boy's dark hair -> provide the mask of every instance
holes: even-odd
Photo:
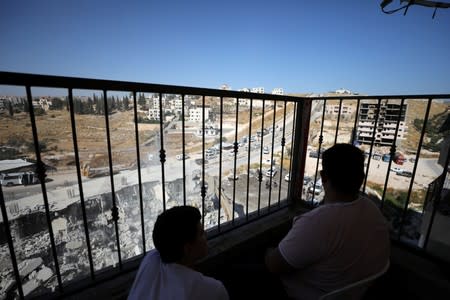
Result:
[[[333,188],[339,192],[345,194],[357,194],[363,182],[365,176],[364,169],[364,162],[365,158],[363,152],[356,147],[350,144],[335,144],[334,146],[326,150],[322,156],[323,173],[328,177]]]
[[[198,230],[197,226],[201,218],[201,214],[197,208],[189,206],[176,206],[165,211],[158,216],[154,226],[152,238],[156,249],[159,251],[162,261],[166,263],[171,263],[179,261],[184,256],[184,245],[188,242],[194,241],[197,236]]]

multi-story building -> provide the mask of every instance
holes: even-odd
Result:
[[[202,122],[203,120],[202,116],[203,110],[203,108],[201,107],[195,107],[197,108],[193,108],[189,109],[189,121],[196,122]],[[209,119],[209,115],[210,107],[205,106],[204,108],[205,114],[205,118],[204,116],[205,121],[208,121]]]
[[[272,94],[280,95],[284,95],[284,90],[281,88],[275,88],[272,90]]]
[[[154,108],[152,109],[153,108],[149,109],[148,110],[147,118],[150,120],[158,120],[159,122],[160,118],[160,109],[158,108]]]
[[[391,146],[396,138],[397,141],[405,139],[407,129],[406,122],[407,103],[402,106],[398,103],[393,103],[386,99],[381,102],[379,106],[377,102],[365,103],[361,103],[359,113],[359,117],[357,133],[357,140],[361,143],[371,144],[373,140],[375,145],[384,146]],[[397,124],[398,122],[398,127],[397,138],[395,135]]]
[[[252,88],[251,91],[253,93],[264,93],[264,87],[254,87],[256,88]]]
[[[337,115],[339,114],[339,105],[327,105],[326,108],[326,114]],[[342,105],[341,110],[341,115],[351,115],[353,112],[353,107],[349,105]]]

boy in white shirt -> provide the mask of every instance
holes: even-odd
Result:
[[[153,239],[156,249],[149,251],[146,255],[141,264],[128,297],[129,300],[140,299],[164,300],[169,299],[212,299],[225,300],[229,298],[226,289],[220,281],[202,274],[192,269],[195,262],[207,255],[208,250],[206,236],[200,221],[201,217],[199,209],[188,206],[178,206],[167,210],[158,216],[153,232]]]

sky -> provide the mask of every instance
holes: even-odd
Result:
[[[331,0],[315,1],[281,0],[275,1],[215,0],[147,1],[97,1],[1,0],[0,5],[0,71],[31,73],[212,88],[227,84],[234,90],[246,87],[264,87],[269,94],[273,88],[280,87],[287,93],[325,92],[342,88],[369,95],[450,93],[450,9],[440,9],[432,20],[433,9],[417,6],[410,7],[405,17],[402,12],[389,15],[383,13],[379,5],[381,1],[335,1]],[[399,1],[395,0],[388,8],[400,7]]]

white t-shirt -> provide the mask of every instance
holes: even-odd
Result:
[[[378,208],[369,199],[361,197],[353,202],[326,204],[298,217],[294,218],[293,227],[279,244],[278,249],[288,264],[295,268],[294,272],[282,276],[281,279],[289,296],[296,299],[314,299],[325,293],[378,272],[383,268],[389,259],[390,253],[390,245],[388,224]]]
[[[129,300],[134,299],[138,300],[147,299],[156,300],[161,299],[161,300],[204,299],[212,299],[225,300],[229,299],[227,291],[221,282],[213,278],[204,275],[185,266],[175,263],[162,263],[158,250],[154,249],[147,253],[141,264],[128,297]]]

